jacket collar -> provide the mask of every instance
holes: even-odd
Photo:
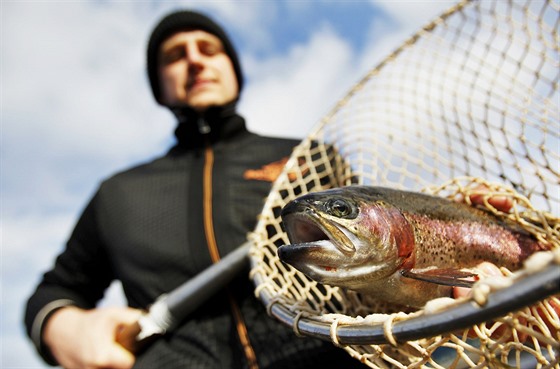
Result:
[[[224,141],[240,133],[247,131],[244,118],[237,114],[235,109],[236,101],[223,106],[217,107],[211,107],[201,114],[189,107],[178,107],[170,108],[178,120],[178,124],[175,133],[177,140],[177,144],[174,148],[183,149],[190,149],[203,147],[206,143],[213,144],[219,141]]]

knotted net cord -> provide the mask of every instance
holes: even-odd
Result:
[[[473,291],[477,303],[484,304],[485,297],[506,286],[516,283],[516,277],[543,268],[546,263],[559,265],[560,233],[560,167],[559,20],[559,0],[461,1],[415,34],[358,82],[295,150],[267,199],[256,229],[250,236],[254,244],[251,251],[252,273],[256,295],[271,303],[280,304],[295,314],[290,323],[298,335],[298,320],[305,318],[332,325],[326,338],[371,368],[475,368],[512,366],[517,367],[558,368],[560,352],[560,298],[551,296],[535,304],[463,330],[407,342],[397,342],[392,335],[392,323],[428,314],[427,310],[446,310],[436,302],[420,310],[387,304],[369,296],[318,283],[279,261],[275,250],[289,241],[281,226],[280,211],[288,202],[305,193],[354,184],[383,186],[430,193],[466,202],[483,184],[485,197],[504,196],[511,200],[512,210],[507,214],[483,201],[488,210],[514,221],[552,248],[541,260],[533,261],[518,272],[501,269],[504,276],[492,284],[481,281]],[[336,332],[342,325],[383,323],[387,344],[341,345]]]

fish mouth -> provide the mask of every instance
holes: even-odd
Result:
[[[315,210],[314,198],[298,198],[287,204],[282,210],[281,214],[284,228],[291,243],[278,248],[278,256],[281,261],[290,265],[312,279],[318,282],[352,288],[361,288],[367,285],[371,279],[375,279],[385,265],[373,257],[374,263],[370,262],[372,246],[357,233],[358,227],[353,232],[343,224],[322,214],[320,210]]]
[[[278,256],[282,262],[289,264],[313,279],[320,281],[324,281],[326,275],[336,272],[340,270],[345,270],[345,268],[339,266],[339,254],[333,244],[328,240],[320,240],[312,242],[284,245],[277,248]]]
[[[356,250],[355,244],[358,239],[348,229],[341,225],[324,218],[318,213],[312,209],[306,208],[302,211],[293,211],[288,206],[283,209],[282,217],[288,238],[292,244],[308,245],[322,241],[329,241],[339,251],[346,256],[351,256],[355,254]],[[322,242],[319,244],[323,245],[326,243]]]
[[[294,267],[315,280],[324,281],[326,276],[345,270],[345,264],[351,260],[356,251],[353,242],[356,238],[345,228],[320,216],[317,212],[296,202],[288,205],[282,210],[282,217],[285,229],[291,244],[278,247],[278,255],[280,260]]]

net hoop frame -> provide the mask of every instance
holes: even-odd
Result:
[[[353,357],[373,368],[421,368],[498,367],[509,361],[508,354],[519,366],[525,353],[537,360],[537,368],[557,368],[560,356],[560,319],[557,312],[551,317],[553,326],[548,333],[527,332],[519,321],[527,316],[531,319],[540,319],[532,313],[560,305],[560,219],[555,212],[560,202],[560,180],[558,144],[560,131],[559,110],[551,101],[558,98],[558,71],[550,82],[552,92],[544,97],[535,96],[534,91],[521,91],[519,99],[511,88],[505,91],[505,101],[511,102],[514,117],[529,130],[537,130],[545,137],[538,147],[544,157],[536,159],[508,148],[489,149],[497,159],[521,156],[521,162],[511,164],[514,168],[541,181],[533,194],[532,182],[506,177],[507,168],[493,172],[489,164],[475,157],[471,167],[466,158],[473,152],[482,156],[486,152],[477,146],[473,149],[461,136],[460,142],[470,151],[461,158],[467,161],[466,167],[452,167],[453,176],[440,172],[437,163],[449,164],[444,160],[435,160],[435,169],[412,162],[429,175],[425,178],[415,172],[405,179],[418,182],[423,190],[445,197],[456,198],[459,194],[468,200],[468,194],[477,191],[472,185],[485,184],[489,189],[484,206],[490,211],[519,223],[528,231],[551,245],[551,251],[539,253],[537,267],[528,264],[518,272],[503,271],[502,285],[493,285],[484,279],[472,289],[480,294],[469,301],[441,301],[418,311],[392,311],[360,310],[362,300],[352,293],[338,288],[319,284],[273,260],[275,247],[288,242],[279,220],[278,207],[301,194],[333,187],[357,184],[371,184],[382,175],[368,177],[368,166],[359,167],[361,146],[355,147],[352,140],[359,141],[362,137],[345,132],[338,135],[337,119],[353,124],[349,110],[359,108],[358,96],[371,87],[372,81],[381,76],[429,34],[447,25],[448,19],[461,16],[468,18],[468,10],[475,8],[509,6],[516,10],[516,1],[466,1],[457,4],[417,32],[374,68],[349,91],[296,148],[267,198],[256,228],[249,236],[253,245],[250,251],[251,270],[250,277],[256,286],[255,294],[267,308],[270,316],[293,328],[295,334],[323,339],[343,348]],[[553,55],[539,55],[558,69],[558,22],[559,5],[557,0],[538,1],[553,10],[555,19]],[[475,110],[464,112],[454,106],[451,111],[463,125],[472,125],[471,130],[480,129]],[[514,206],[510,213],[502,213],[486,201],[493,195],[506,196],[512,199]],[[488,321],[494,320],[498,323],[511,328],[516,341],[511,344],[500,339],[494,340],[489,335],[500,328]],[[432,355],[442,348],[452,348],[458,354],[451,364],[442,364]],[[474,332],[480,340],[480,347],[470,344],[469,332]],[[351,148],[345,152],[332,150],[332,142]],[[520,133],[521,143],[533,148],[526,139],[527,131]],[[323,183],[319,170],[328,171],[327,181]],[[396,187],[411,190],[410,183],[398,183]],[[530,343],[526,345],[518,336],[528,334]],[[389,159],[379,158],[380,166],[392,164]],[[347,306],[339,307],[340,300],[351,305],[349,316]],[[502,118],[507,124],[511,118],[508,110]],[[501,185],[498,180],[509,180],[510,186]],[[533,103],[540,114],[534,116]],[[317,156],[328,158],[322,161],[315,160]],[[482,137],[492,145],[495,141]],[[444,131],[452,136],[456,131]],[[296,292],[288,283],[295,284]],[[481,173],[492,177],[484,179]],[[323,168],[318,170],[317,161]]]
[[[371,324],[347,325],[337,328],[335,341],[340,345],[392,344],[391,341],[400,342],[411,341],[464,329],[477,324],[500,317],[508,313],[535,303],[552,295],[560,293],[560,254],[556,253],[555,260],[551,260],[549,264],[542,270],[516,277],[515,284],[489,295],[484,305],[479,305],[473,301],[460,302],[438,313],[426,314],[397,322],[392,325],[391,330],[392,337],[388,338],[386,328],[383,323]],[[271,316],[294,329],[299,335],[315,337],[328,341],[333,341],[331,323],[307,317],[303,314],[291,310],[261,291],[259,296]]]

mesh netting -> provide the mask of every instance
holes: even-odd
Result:
[[[559,1],[510,1],[461,2],[421,30],[362,79],[303,142],[296,148],[268,198],[256,229],[251,235],[254,245],[251,251],[252,273],[257,295],[268,304],[280,304],[297,316],[291,321],[297,333],[297,319],[304,318],[331,325],[329,339],[372,368],[400,368],[519,367],[558,368],[560,345],[560,299],[553,295],[538,303],[466,329],[412,341],[398,343],[391,339],[391,324],[427,314],[426,309],[414,310],[377,301],[372,297],[315,282],[278,260],[276,247],[289,243],[279,216],[281,208],[296,197],[309,192],[353,184],[376,185],[431,193],[451,198],[467,199],[484,184],[487,198],[498,195],[509,197],[514,207],[507,215],[485,202],[489,210],[512,219],[551,247],[545,262],[535,262],[516,273],[501,268],[504,276],[491,285],[480,282],[474,290],[477,303],[484,304],[484,295],[516,282],[516,276],[559,263],[560,222],[557,214],[560,208],[560,137],[558,77],[559,73]],[[381,324],[385,327],[387,344],[341,345],[337,338],[338,328],[354,324]]]

